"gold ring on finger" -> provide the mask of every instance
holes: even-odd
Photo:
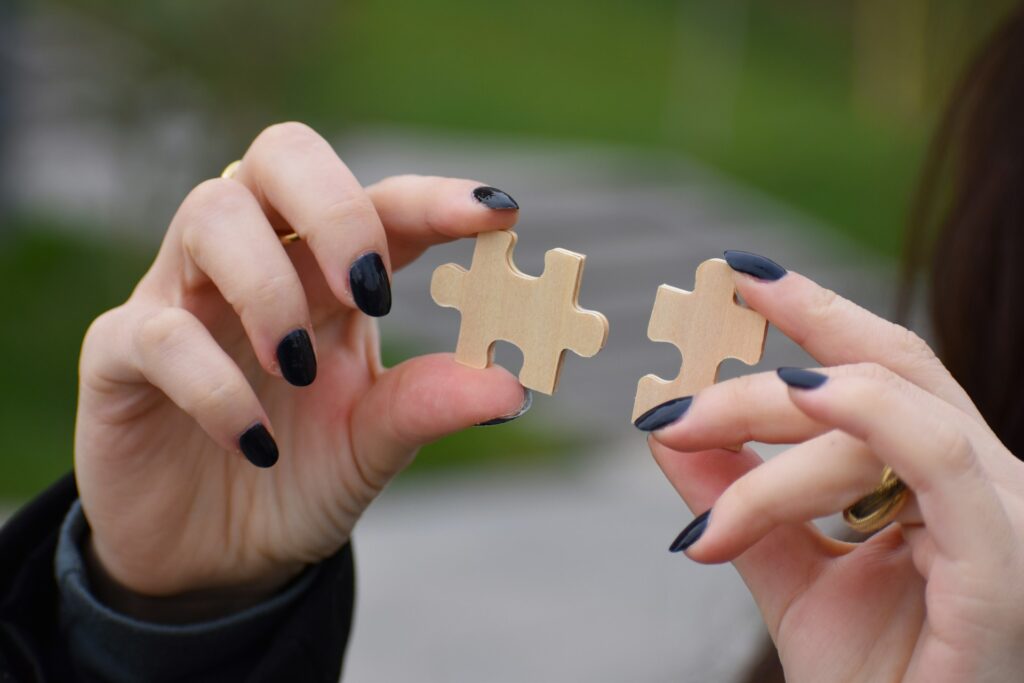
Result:
[[[870,533],[882,528],[894,520],[905,504],[910,492],[906,485],[893,471],[890,467],[886,466],[883,471],[881,481],[877,488],[843,511],[843,518],[848,526],[860,533]]]
[[[229,179],[234,178],[242,162],[241,160],[235,160],[225,167],[220,176],[222,178]],[[285,235],[279,235],[280,242],[286,245],[300,240],[301,238],[297,233],[293,232]]]

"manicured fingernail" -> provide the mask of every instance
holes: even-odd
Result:
[[[665,402],[649,410],[635,420],[634,425],[642,431],[649,432],[657,430],[677,421],[686,413],[692,402],[692,396],[687,396]]]
[[[683,529],[670,546],[669,551],[675,553],[684,551],[690,547],[699,540],[706,530],[709,517],[711,511],[710,509],[699,515],[689,524]]]
[[[375,317],[380,317],[385,315],[390,311],[392,302],[390,281],[381,256],[374,252],[364,255],[355,261],[350,270],[350,284],[354,300],[359,309],[368,315]]]
[[[787,270],[773,261],[763,256],[743,251],[728,250],[724,252],[724,257],[728,265],[735,271],[753,276],[761,280],[774,281],[778,280],[787,274]]]
[[[263,424],[257,423],[245,431],[239,439],[240,449],[247,459],[254,465],[261,468],[268,468],[274,465],[278,459],[278,449],[275,441],[269,432]]]
[[[522,405],[518,411],[511,415],[499,417],[480,423],[474,426],[490,426],[503,424],[519,418],[531,408],[533,399],[533,391],[524,387],[524,400]]]
[[[277,348],[277,357],[283,377],[291,384],[297,386],[308,386],[314,381],[317,371],[317,361],[309,335],[306,330],[301,328],[293,331],[283,338]]]
[[[825,374],[805,369],[789,367],[777,368],[777,374],[788,386],[799,389],[814,389],[819,387],[825,383],[828,378]]]
[[[519,209],[518,203],[509,195],[503,191],[493,187],[487,186],[481,186],[473,190],[473,197],[482,204],[488,208],[494,210],[515,210]]]

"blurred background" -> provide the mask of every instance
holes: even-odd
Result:
[[[1013,3],[958,0],[763,0],[526,0],[500,5],[458,0],[294,0],[288,3],[193,0],[1,0],[0,7],[0,266],[0,507],[9,510],[71,467],[78,344],[91,319],[124,300],[150,260],[176,206],[194,184],[219,172],[268,123],[297,118],[319,129],[365,184],[401,171],[474,177],[509,192],[523,206],[517,262],[524,271],[539,275],[545,250],[562,246],[588,255],[580,304],[604,312],[612,322],[608,347],[595,359],[568,358],[558,395],[539,398],[528,416],[500,428],[472,430],[430,447],[369,512],[357,534],[361,602],[346,675],[352,681],[602,681],[737,680],[763,637],[755,609],[731,568],[694,566],[664,550],[690,515],[659,474],[628,419],[636,380],[647,372],[674,377],[680,361],[672,347],[646,341],[646,325],[658,283],[691,289],[695,265],[729,247],[764,253],[889,316],[906,209],[927,143],[950,87],[969,56]],[[454,348],[459,315],[436,308],[427,295],[431,269],[449,260],[468,264],[471,243],[439,248],[395,278],[395,308],[383,325],[386,359]],[[808,361],[773,331],[761,369]],[[498,360],[517,369],[519,352],[502,347]],[[750,370],[727,361],[725,376]]]

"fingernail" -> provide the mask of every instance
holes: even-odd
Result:
[[[381,256],[374,252],[364,255],[355,261],[350,270],[350,284],[354,300],[359,309],[368,315],[375,317],[380,317],[385,315],[390,311],[392,302],[390,282]]]
[[[480,423],[474,426],[490,426],[503,424],[519,418],[531,408],[533,399],[533,391],[524,387],[524,400],[522,405],[518,411],[511,415],[499,417]]]
[[[278,459],[278,449],[275,441],[269,432],[263,424],[257,423],[245,431],[239,439],[240,449],[247,459],[254,465],[261,468],[268,468],[274,465]]]
[[[315,380],[317,369],[317,361],[309,335],[306,330],[301,328],[293,331],[284,337],[277,347],[277,357],[283,377],[291,384],[295,386],[308,386]]]
[[[503,191],[493,187],[487,186],[481,186],[473,190],[473,197],[482,204],[488,208],[494,210],[515,210],[519,209],[518,203],[509,195]]]
[[[699,515],[689,524],[683,529],[670,546],[669,551],[675,553],[684,551],[698,541],[705,532],[711,510],[710,509]]]
[[[726,250],[723,255],[727,263],[733,270],[767,281],[775,281],[787,274],[787,270],[773,261],[763,256],[747,252],[730,250]]]
[[[817,388],[824,384],[829,377],[825,374],[805,369],[789,367],[777,368],[777,375],[789,386],[795,388],[808,390]]]
[[[634,426],[643,431],[648,432],[657,430],[677,421],[686,413],[692,402],[692,396],[687,396],[665,402],[649,410],[635,420]]]

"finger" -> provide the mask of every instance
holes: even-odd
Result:
[[[206,282],[212,282],[239,316],[261,365],[269,372],[281,375],[295,386],[307,386],[316,376],[316,363],[309,312],[301,281],[292,263],[252,194],[241,184],[232,180],[216,179],[200,184],[186,199],[172,223],[171,230],[180,234],[186,258],[184,270],[186,286],[194,290]]]
[[[391,298],[388,250],[384,231],[373,204],[353,174],[324,139],[307,126],[297,123],[284,123],[269,127],[258,136],[241,161],[234,178],[249,187],[273,222],[295,231],[308,244],[331,291],[338,300],[376,318],[390,312]]]
[[[145,381],[162,392],[185,413],[192,417],[211,438],[227,452],[241,452],[258,467],[269,467],[277,461],[277,446],[270,431],[270,421],[240,368],[217,343],[203,324],[189,312],[179,308],[163,308],[133,316],[126,321],[127,331],[113,333],[128,338],[129,352],[106,358],[109,374],[127,380]]]
[[[472,180],[412,175],[390,177],[366,188],[386,231],[393,267],[397,270],[415,259],[429,246],[489,231],[510,229],[518,219],[518,204],[504,192]]]
[[[738,293],[749,306],[763,315],[784,334],[796,342],[823,366],[830,366],[866,362],[877,363],[945,400],[978,419],[980,415],[971,400],[922,339],[908,329],[885,320],[797,273],[787,273],[777,265],[770,273],[760,267],[768,259],[742,252],[725,252],[726,260],[737,273],[735,279]]]
[[[781,525],[806,522],[835,513],[851,505],[875,488],[880,481],[883,465],[861,441],[841,432],[833,431],[788,449],[764,464],[749,471],[730,485],[715,502],[705,532],[686,552],[692,559],[702,562],[722,562],[732,560]]]
[[[688,404],[680,414],[678,403],[668,407],[675,410],[669,423],[637,421],[641,428],[654,426],[652,434],[656,440],[672,449],[680,451],[694,451],[718,448],[754,441],[765,443],[798,443],[827,432],[830,428],[814,421],[790,402],[787,388],[778,378],[774,371],[743,376],[721,382],[706,388],[690,399],[684,399]]]
[[[513,375],[497,365],[484,370],[472,369],[455,362],[453,354],[433,354],[410,359],[384,372],[362,400],[352,416],[352,434],[356,473],[367,485],[370,493],[376,493],[394,476],[408,465],[419,447],[462,429],[500,417],[514,415],[522,409],[527,399],[524,389]]]
[[[939,547],[951,557],[969,557],[972,553],[989,552],[993,542],[1003,543],[1007,527],[1005,512],[973,444],[978,426],[962,413],[935,396],[878,365],[862,365],[856,371],[832,377],[821,373],[781,373],[792,387],[790,391],[793,403],[813,419],[841,430],[862,441],[914,491],[925,523],[936,536]]]
[[[778,526],[745,552],[734,559],[733,563],[750,590],[772,634],[776,634],[779,622],[788,605],[813,579],[826,561],[846,551],[848,546],[827,538],[810,524],[786,524]],[[739,453],[717,450],[688,453],[676,452],[653,440],[648,440],[655,460],[692,511],[701,512],[710,509],[719,495],[735,481],[760,465],[762,460],[747,447]]]

